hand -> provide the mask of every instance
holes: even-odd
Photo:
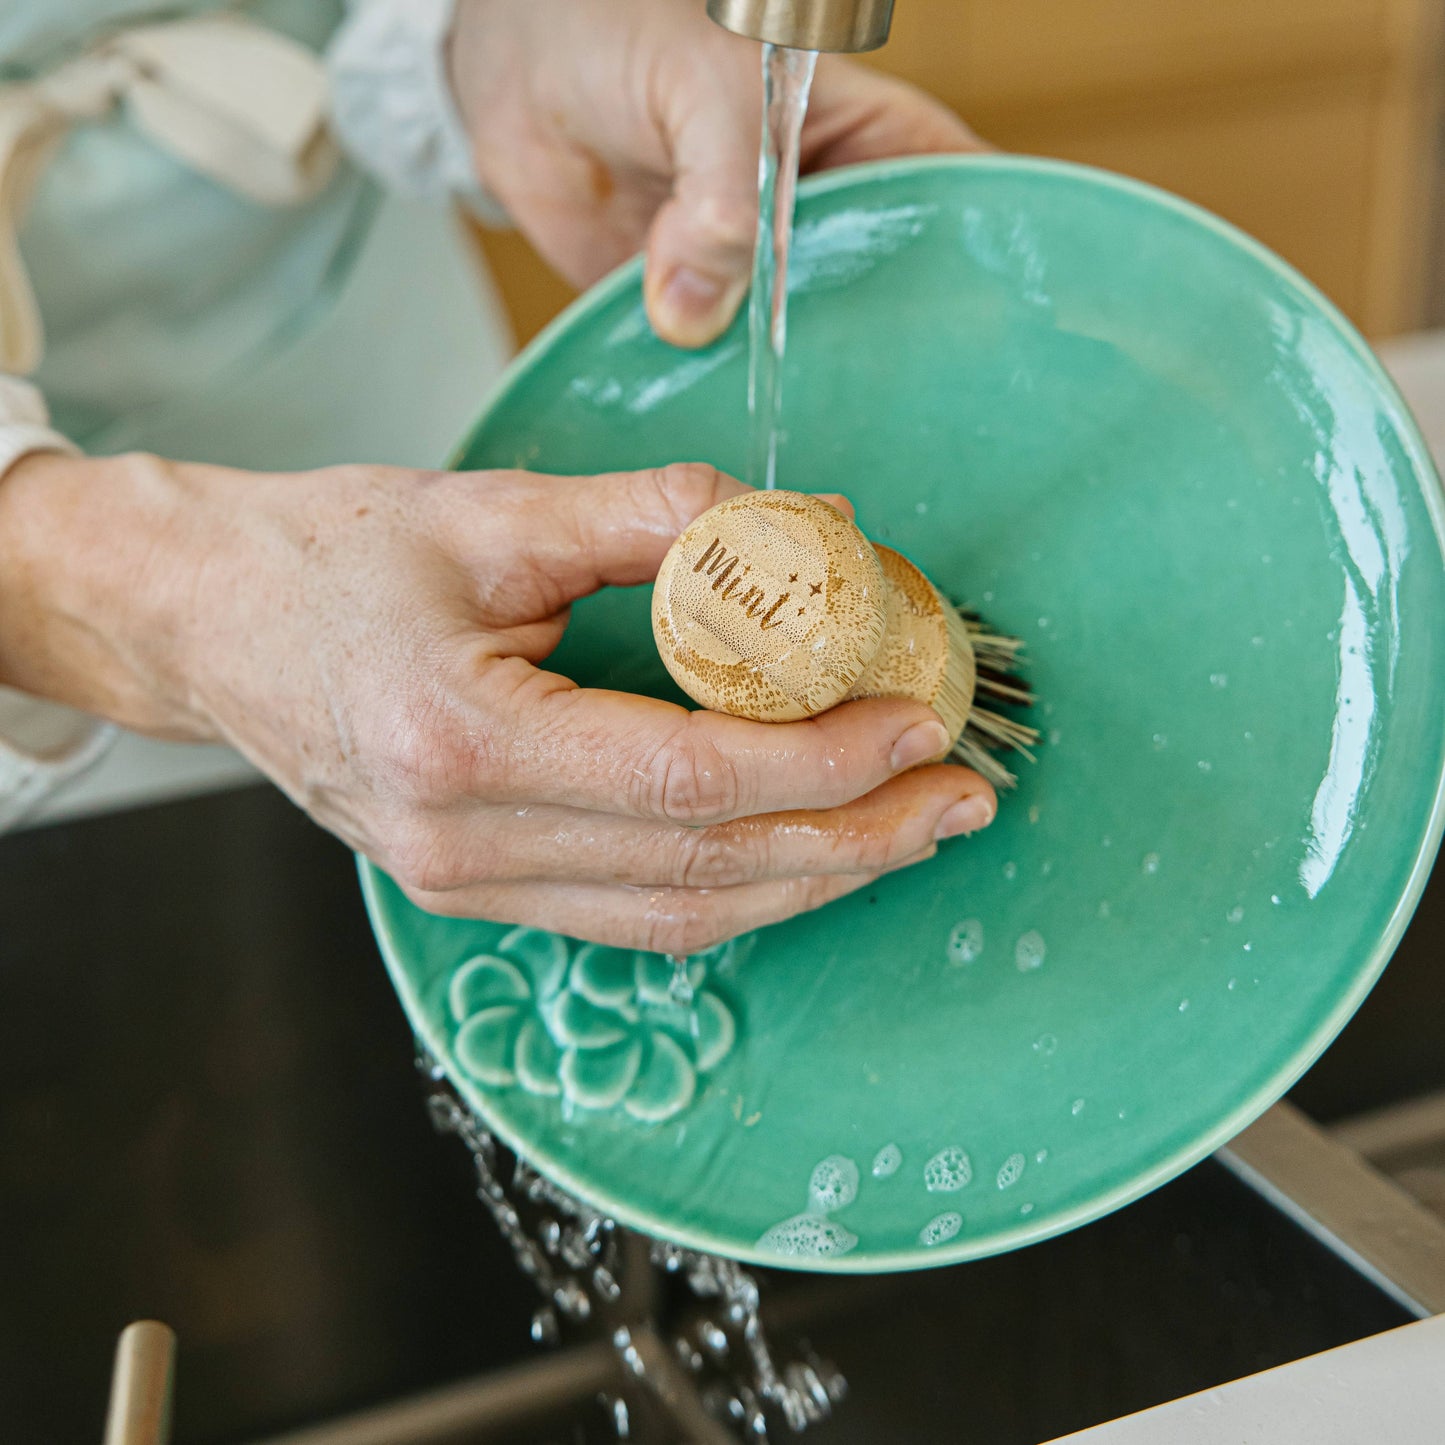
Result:
[[[726,328],[748,287],[754,243],[762,98],[760,47],[713,24],[697,0],[460,0],[451,53],[452,82],[473,139],[479,178],[548,261],[578,287],[590,283],[646,245],[645,290],[650,318],[661,337],[684,347],[705,345]],[[978,151],[987,148],[955,115],[913,87],[845,59],[824,55],[819,62],[801,142],[804,172],[916,152]]]
[[[761,724],[577,685],[538,666],[561,640],[571,602],[601,587],[650,581],[671,541],[697,514],[742,486],[702,465],[575,480],[508,472],[431,474],[362,466],[277,477],[135,457],[96,460],[26,458],[0,485],[0,680],[159,736],[232,742],[325,826],[393,874],[412,899],[432,911],[536,925],[596,941],[684,954],[823,903],[934,852],[937,838],[985,826],[996,809],[988,784],[960,766],[912,767],[944,747],[943,726],[926,706],[898,701],[853,702],[805,723]]]

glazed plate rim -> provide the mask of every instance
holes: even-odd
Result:
[[[1151,1192],[1219,1149],[1281,1098],[1336,1038],[1382,974],[1414,914],[1445,834],[1445,768],[1441,766],[1428,819],[1405,882],[1379,938],[1347,989],[1280,1067],[1212,1128],[1121,1183],[1035,1224],[1001,1229],[940,1245],[879,1253],[862,1248],[842,1255],[784,1259],[697,1228],[665,1220],[576,1178],[566,1160],[537,1153],[508,1126],[493,1120],[484,1096],[456,1066],[445,1040],[431,1036],[425,1011],[392,935],[390,906],[377,891],[381,869],[362,856],[357,859],[363,896],[382,957],[414,1031],[491,1133],[557,1184],[620,1223],[660,1239],[759,1266],[831,1274],[867,1274],[937,1267],[996,1255],[1064,1233],[1105,1216]],[[873,180],[945,170],[983,169],[1080,181],[1099,189],[1119,192],[1178,215],[1262,265],[1325,318],[1389,406],[1398,436],[1418,475],[1435,535],[1437,563],[1445,570],[1445,490],[1411,411],[1372,349],[1328,298],[1262,243],[1203,208],[1149,184],[1108,171],[1058,160],[1003,155],[896,158],[833,171],[803,181],[799,197],[823,194]],[[643,262],[634,257],[572,303],[521,351],[487,396],[476,421],[446,463],[453,468],[494,411],[550,351],[556,339],[638,283]]]

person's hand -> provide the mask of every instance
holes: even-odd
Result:
[[[414,900],[433,911],[531,924],[597,941],[683,954],[826,902],[935,851],[937,839],[987,825],[996,803],[985,781],[957,765],[918,766],[945,746],[941,722],[921,704],[876,700],[846,704],[812,721],[766,725],[577,685],[538,666],[561,640],[571,602],[605,585],[651,581],[671,541],[700,511],[743,488],[703,465],[574,480],[515,473],[422,473],[362,466],[277,477],[135,457],[98,460],[36,455],[0,480],[0,680],[159,736],[232,742],[321,823],[388,870]]]
[[[452,82],[473,141],[478,177],[547,260],[575,285],[585,286],[645,246],[647,309],[660,336],[682,346],[703,346],[726,327],[747,289],[754,243],[762,98],[760,46],[730,34],[707,18],[702,0],[460,0],[451,49]],[[959,152],[987,148],[951,111],[910,85],[840,57],[823,56],[819,62],[801,142],[804,172],[916,152]]]

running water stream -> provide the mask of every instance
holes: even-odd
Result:
[[[749,314],[750,332],[748,401],[751,432],[747,480],[755,486],[770,489],[776,487],[783,362],[787,328],[787,275],[799,165],[801,132],[818,53],[765,44],[763,48],[763,124],[759,163],[759,213]]]

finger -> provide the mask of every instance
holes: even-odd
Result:
[[[813,171],[909,154],[986,152],[993,149],[947,107],[918,88],[900,79],[837,57],[823,57],[820,62],[803,138],[803,169]]]
[[[510,505],[517,509],[515,549],[501,567],[496,557],[477,557],[477,571],[495,581],[488,612],[495,625],[516,627],[555,617],[572,602],[605,586],[629,586],[653,580],[670,545],[687,526],[711,506],[749,490],[744,484],[704,463],[677,463],[657,468],[592,476],[547,478],[544,484],[528,474],[516,474],[520,485],[510,490]],[[476,499],[490,511],[497,505],[494,482],[477,490]],[[822,498],[852,518],[854,509],[845,497],[827,493]],[[469,513],[460,524],[470,526]]]
[[[873,875],[851,874],[758,883],[723,889],[630,888],[583,884],[502,884],[479,887],[461,894],[409,894],[414,902],[431,912],[542,928],[600,944],[686,957],[737,936],[815,909],[877,881]],[[932,855],[932,851],[908,861],[906,866]]]
[[[705,464],[682,463],[636,471],[573,477],[543,477],[521,472],[457,474],[459,504],[446,514],[444,544],[457,550],[483,590],[486,615],[492,626],[515,628],[555,618],[574,601],[608,585],[628,586],[651,581],[677,535],[710,506],[747,490],[743,484]],[[505,546],[486,545],[495,535],[499,513],[506,522]]]
[[[649,316],[658,335],[677,346],[700,347],[712,341],[727,327],[747,290],[750,278],[758,211],[757,178],[761,101],[761,78],[754,47],[747,46],[748,55],[729,56],[729,72],[676,97],[664,121],[672,149],[673,193],[656,215],[647,241],[644,292]]]
[[[715,888],[809,876],[884,872],[924,852],[942,838],[978,831],[992,822],[997,806],[992,788],[977,774],[954,765],[915,769],[840,809],[769,814],[698,829],[552,806],[471,808],[443,822],[437,830],[428,882],[433,893],[456,892],[484,883],[567,882],[666,887]]]
[[[899,699],[871,699],[840,705],[810,720],[782,723],[761,723],[618,692],[580,688],[566,678],[536,669],[519,658],[482,657],[474,667],[473,695],[486,700],[475,727],[463,738],[473,755],[457,760],[468,795],[490,801],[557,804],[690,825],[722,822],[763,813],[836,807],[868,793],[898,773],[943,755],[950,739],[937,715],[923,704]]]

